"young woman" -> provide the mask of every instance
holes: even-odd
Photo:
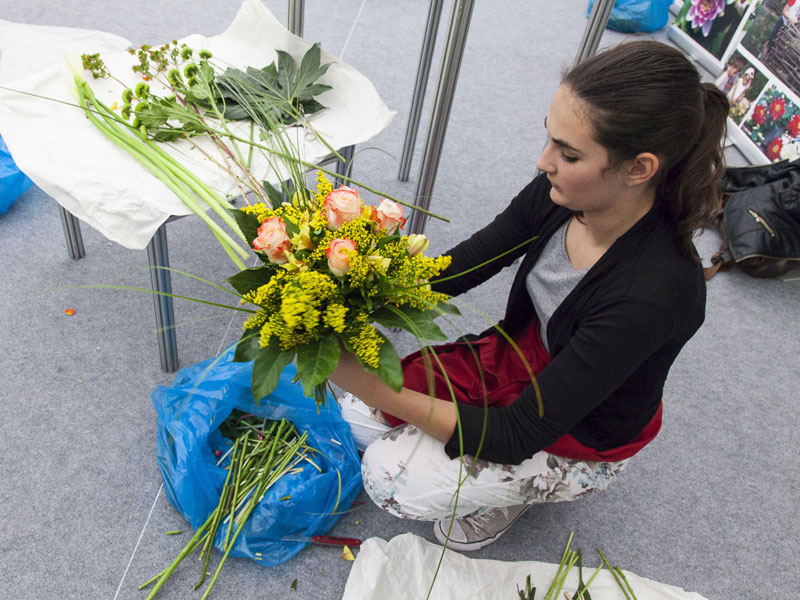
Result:
[[[475,550],[497,539],[534,502],[570,500],[607,487],[640,448],[654,438],[660,427],[662,389],[672,362],[704,320],[706,283],[691,240],[696,229],[708,223],[718,207],[718,184],[723,172],[722,140],[728,108],[726,96],[711,83],[702,83],[695,67],[678,51],[662,43],[643,41],[616,46],[567,70],[544,121],[549,141],[536,165],[541,172],[491,223],[448,252],[454,260],[445,275],[461,273],[536,236],[534,240],[501,259],[433,288],[454,296],[479,285],[519,258],[523,259],[509,293],[502,328],[516,343],[512,346],[496,329],[462,342],[438,347],[432,375],[419,354],[404,359],[404,389],[396,394],[345,352],[330,379],[351,394],[344,402],[346,414],[361,411],[384,416],[398,428],[376,425],[372,429],[386,432],[366,447],[362,470],[365,488],[378,506],[402,518],[433,520],[436,538],[457,550]],[[443,367],[453,387],[456,404],[440,372]]]

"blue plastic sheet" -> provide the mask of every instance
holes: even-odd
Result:
[[[301,385],[290,382],[295,374],[294,364],[286,368],[274,393],[255,404],[250,387],[252,363],[232,363],[233,351],[228,351],[218,360],[210,359],[179,371],[171,387],[158,386],[151,395],[157,412],[157,458],[167,498],[195,529],[202,524],[217,505],[227,472],[224,467],[227,463],[217,466],[214,450],[226,452],[230,446],[217,429],[235,408],[277,421],[282,418],[292,421],[300,432],[308,431],[308,445],[320,451],[315,460],[322,472],[303,460],[301,473],[284,475],[270,489],[251,515],[237,540],[231,555],[248,557],[268,566],[274,566],[289,559],[305,547],[307,543],[279,541],[285,535],[321,535],[326,534],[361,491],[360,460],[349,429],[334,401],[318,412],[314,400],[303,396]],[[220,528],[215,546],[221,548],[225,528]],[[290,495],[290,500],[279,500]]]
[[[6,213],[10,207],[18,197],[32,185],[32,181],[23,173],[19,169],[15,163],[2,137],[0,135],[0,214]]]
[[[613,7],[607,26],[611,30],[628,33],[657,31],[667,25],[669,17],[669,9],[674,0],[616,0]],[[587,11],[587,17],[590,13],[595,0],[590,0]]]

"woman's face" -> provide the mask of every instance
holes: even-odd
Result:
[[[576,211],[588,212],[608,208],[615,203],[624,184],[620,170],[608,168],[608,153],[593,137],[593,127],[589,120],[585,105],[568,87],[562,85],[557,91],[551,104],[545,123],[548,134],[548,143],[537,163],[537,168],[545,172],[552,186],[551,197],[554,203]]]

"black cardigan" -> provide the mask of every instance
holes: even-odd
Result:
[[[505,464],[518,464],[568,433],[585,445],[600,451],[623,445],[637,436],[657,411],[669,369],[681,349],[704,321],[706,288],[700,263],[681,256],[673,227],[655,206],[609,248],[555,311],[546,327],[552,361],[537,377],[544,403],[544,418],[539,418],[534,386],[528,386],[518,400],[505,408],[491,408],[480,458]],[[455,296],[479,285],[524,255],[511,288],[502,325],[511,335],[529,323],[535,311],[524,282],[546,242],[573,213],[551,202],[549,182],[543,174],[530,183],[493,222],[448,252],[453,262],[443,276],[459,273],[538,235],[532,243],[469,274],[432,286],[436,290]],[[476,454],[486,416],[483,407],[459,405],[465,454]],[[459,456],[459,437],[456,431],[444,448],[451,457]]]

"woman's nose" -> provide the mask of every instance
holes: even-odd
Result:
[[[550,156],[550,151],[552,147],[552,143],[548,142],[536,163],[536,167],[541,171],[548,173],[551,173],[553,170],[553,162]]]

